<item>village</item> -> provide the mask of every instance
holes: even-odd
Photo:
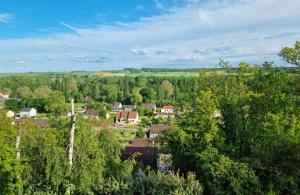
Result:
[[[121,154],[121,159],[125,160],[129,158],[134,154],[140,154],[138,161],[139,166],[144,169],[148,166],[155,170],[166,171],[171,167],[171,155],[162,153],[160,150],[160,145],[165,143],[159,138],[172,128],[173,121],[178,115],[183,113],[171,105],[165,105],[159,108],[158,109],[155,103],[144,103],[139,106],[143,110],[144,116],[140,116],[136,105],[127,105],[120,102],[116,102],[112,105],[107,104],[109,103],[102,103],[105,105],[106,113],[104,119],[99,117],[99,110],[83,106],[79,107],[75,110],[76,115],[90,121],[95,131],[100,131],[105,127],[118,134],[120,138],[120,142],[124,143],[124,149]],[[18,114],[10,110],[6,110],[7,117],[11,119],[13,125],[18,126],[25,122],[31,123],[42,130],[50,127],[46,113],[38,113],[36,108],[30,107],[23,107]],[[5,101],[10,100],[10,95],[6,93],[0,93],[0,108],[5,108]],[[71,118],[71,112],[65,112],[63,117]],[[112,110],[107,109],[112,106]]]

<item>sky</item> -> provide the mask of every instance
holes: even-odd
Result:
[[[260,64],[266,61],[274,61],[276,65],[289,66],[278,58],[278,52],[285,46],[292,46],[300,37],[300,0],[75,0],[0,0],[0,72],[90,71],[107,70],[117,70],[125,68],[140,68],[144,67],[165,68],[198,68],[215,67],[221,59],[230,62],[235,67],[241,62]]]

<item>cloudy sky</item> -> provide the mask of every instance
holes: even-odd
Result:
[[[279,60],[277,54],[283,46],[292,46],[295,41],[300,39],[300,0],[78,0],[74,1],[68,0],[0,0],[0,72],[58,71],[91,70],[102,70],[121,69],[127,67],[152,67],[185,68],[214,67],[222,59],[230,61],[234,66],[242,61],[257,64],[273,60],[279,65],[288,65]]]

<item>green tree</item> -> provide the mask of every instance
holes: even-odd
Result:
[[[67,106],[65,100],[65,98],[61,92],[55,91],[48,96],[47,102],[45,106],[45,110],[51,114],[55,115],[53,116],[58,116],[62,114],[63,112],[67,110]]]
[[[170,96],[174,94],[174,90],[173,85],[169,80],[163,80],[160,86],[161,89],[165,97],[165,98],[169,98]]]
[[[32,96],[33,95],[31,89],[29,87],[25,86],[23,87],[19,87],[17,90],[17,94],[19,98],[28,98]]]
[[[41,86],[39,86],[35,91],[35,96],[38,98],[46,98],[50,95],[52,91],[49,86],[43,85]]]
[[[300,66],[300,41],[298,41],[296,42],[294,47],[284,47],[281,51],[279,55],[282,59],[288,63],[293,64],[299,66]]]
[[[17,194],[21,190],[24,183],[20,178],[23,167],[17,159],[17,152],[15,146],[16,142],[16,132],[15,128],[11,124],[10,119],[6,118],[6,115],[4,111],[0,109],[0,194]]]

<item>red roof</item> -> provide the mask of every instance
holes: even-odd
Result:
[[[166,105],[161,108],[162,109],[175,109],[175,107],[171,105]]]
[[[135,111],[120,111],[122,112],[118,112],[116,115],[116,119],[118,120],[123,119],[129,120],[127,119],[136,119],[138,117],[138,113]]]

